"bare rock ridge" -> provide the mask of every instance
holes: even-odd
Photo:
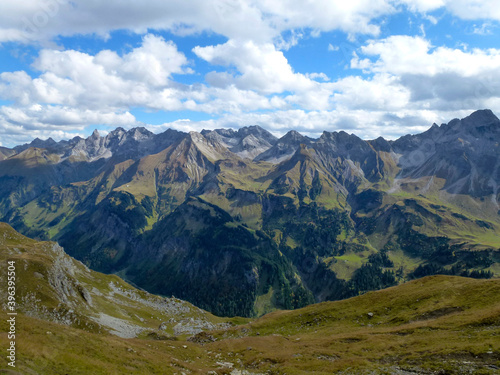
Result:
[[[289,158],[293,155],[300,145],[300,144],[309,145],[313,142],[311,139],[302,135],[294,130],[291,130],[281,138],[275,142],[275,144],[267,150],[258,155],[254,159],[255,161],[259,161],[263,160],[275,163],[278,163],[285,160]]]
[[[392,149],[397,153],[402,155],[399,161],[401,168],[400,176],[412,178],[419,178],[427,176],[435,176],[446,180],[445,189],[451,193],[478,196],[498,195],[500,156],[499,142],[500,138],[500,120],[489,110],[480,110],[461,120],[456,119],[440,126],[434,125],[426,132],[412,136],[408,135],[392,142]]]
[[[212,131],[204,130],[200,133],[208,139],[209,139],[219,142],[226,147],[232,152],[244,158],[253,158],[265,151],[275,144],[278,139],[264,129],[258,126],[241,127],[237,132],[231,129],[217,129]]]

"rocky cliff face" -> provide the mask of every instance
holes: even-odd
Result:
[[[260,154],[255,156],[254,161],[268,161],[274,163],[278,163],[284,161],[292,156],[300,146],[301,144],[308,145],[312,143],[312,140],[304,136],[297,132],[292,130],[287,133],[283,137],[276,141],[274,145]]]
[[[492,197],[494,202],[498,202],[500,177],[500,149],[499,145],[500,135],[500,121],[489,109],[476,112],[462,120],[456,119],[440,126],[434,124],[427,132],[413,136],[405,136],[392,143],[392,147],[395,153],[401,155],[398,160],[401,168],[400,177],[419,178],[433,176],[445,180],[444,189],[453,194],[464,194],[479,197]]]
[[[211,131],[202,131],[201,134],[208,139],[221,144],[232,152],[241,157],[244,158],[252,159],[261,154],[273,146],[277,142],[277,138],[264,129],[258,126],[250,126],[241,128],[237,131],[229,129],[218,129]]]

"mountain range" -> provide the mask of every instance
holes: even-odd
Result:
[[[500,120],[489,110],[480,110],[463,119],[432,127],[424,133],[405,136],[393,141],[383,139],[365,140],[345,132],[325,132],[316,140],[292,130],[279,139],[258,126],[185,133],[172,130],[157,135],[143,128],[126,129],[118,128],[103,136],[96,131],[86,139],[76,137],[68,141],[36,140],[27,145],[0,149],[0,219],[26,235],[40,239],[57,241],[71,255],[92,269],[117,275],[150,292],[186,300],[217,315],[230,316],[256,316],[278,309],[293,309],[321,301],[342,299],[436,273],[484,278],[500,275],[499,201],[500,197]]]

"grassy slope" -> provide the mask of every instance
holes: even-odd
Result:
[[[417,228],[418,231],[429,236],[445,236],[457,242],[468,242],[473,246],[481,248],[488,247],[500,247],[500,237],[498,233],[500,229],[497,204],[492,204],[490,197],[475,198],[467,195],[451,194],[444,190],[445,180],[433,177],[423,177],[417,180],[409,179],[397,179],[389,188],[381,189],[388,193],[383,204],[397,204],[404,205],[404,201],[408,199],[415,200],[419,206],[424,209],[420,212],[426,224]],[[477,223],[485,220],[492,228],[487,228]],[[437,222],[431,219],[433,215],[439,216],[442,220]],[[419,213],[409,208],[412,213]]]
[[[411,374],[439,373],[444,374],[495,374],[495,367],[500,367],[500,280],[475,280],[456,277],[434,276],[418,280],[396,287],[341,301],[313,305],[299,310],[274,312],[246,325],[212,333],[218,341],[203,344],[180,340],[125,339],[105,333],[99,334],[19,315],[17,347],[19,373],[26,374],[156,374],[207,373],[214,370],[219,374],[228,374],[232,371],[228,366],[256,373],[283,374],[330,374],[334,373],[355,374],[393,374],[402,369],[416,371]],[[6,329],[8,325],[3,318],[0,322],[0,347],[7,347]],[[3,358],[1,366],[6,366]]]
[[[7,264],[7,260],[15,260],[16,266],[18,311],[35,318],[39,318],[55,322],[59,322],[91,332],[116,332],[128,336],[144,336],[152,332],[171,336],[175,334],[182,336],[183,327],[201,325],[216,327],[218,323],[228,322],[231,320],[216,317],[186,302],[173,298],[163,298],[136,289],[115,275],[107,275],[89,270],[84,265],[68,256],[56,244],[49,242],[38,242],[27,238],[14,231],[10,226],[0,222],[0,264]],[[0,269],[0,301],[6,301],[6,266]],[[162,321],[164,326],[163,331],[157,331]],[[192,325],[191,319],[196,320]]]
[[[382,369],[397,365],[411,368],[417,366],[424,369],[445,369],[456,374],[460,368],[474,367],[474,373],[493,373],[485,364],[500,366],[500,280],[474,280],[456,277],[432,276],[395,287],[342,301],[322,303],[291,312],[284,311],[272,313],[246,326],[234,328],[219,337],[233,337],[216,343],[217,347],[237,353],[244,364],[255,364],[260,371],[278,368],[288,374],[308,372],[327,373],[349,369],[354,373],[375,368]],[[248,345],[255,349],[247,350]]]
[[[19,234],[4,224],[0,224],[0,261],[4,266],[9,258],[17,261],[17,300],[19,304],[17,320],[17,374],[170,374],[193,373],[206,374],[210,371],[229,374],[232,366],[252,373],[287,374],[315,373],[319,374],[398,373],[399,369],[410,369],[424,374],[439,370],[447,374],[493,374],[500,363],[500,279],[478,280],[445,276],[426,277],[399,286],[341,301],[316,304],[299,310],[274,312],[250,323],[211,333],[218,341],[199,342],[208,336],[198,335],[197,342],[187,340],[189,333],[173,337],[171,325],[163,332],[156,329],[160,321],[197,318],[216,323],[229,320],[214,317],[184,302],[177,302],[188,309],[175,316],[162,312],[143,301],[161,301],[165,299],[138,291],[115,276],[88,271],[81,264],[54,250],[52,243],[34,241]],[[99,311],[145,329],[137,338],[126,339],[110,334],[106,326],[86,326]],[[62,268],[66,278],[66,291],[81,285],[93,297],[91,306],[77,294],[67,293],[68,302],[63,302],[49,276],[59,255],[64,261],[60,265],[71,263],[75,273],[66,272],[69,268]],[[22,300],[31,294],[49,311],[63,311],[71,306],[75,312],[74,319],[66,324],[55,323],[52,314],[40,314]],[[0,348],[8,348],[6,319],[0,319]],[[0,271],[0,298],[5,301],[5,266]],[[0,360],[1,369],[6,368],[6,357]],[[115,283],[114,293],[110,293],[110,282]],[[246,323],[240,319],[233,319],[232,323]],[[3,304],[0,315],[7,317]],[[128,293],[117,293],[117,287]]]

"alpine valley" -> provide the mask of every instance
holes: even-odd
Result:
[[[170,130],[156,135],[143,128],[117,129],[102,137],[96,130],[87,140],[77,137],[67,141],[39,140],[12,149],[0,148],[0,219],[25,236],[59,243],[67,253],[93,270],[116,275],[150,293],[179,298],[219,316],[255,317],[280,309],[296,309],[318,302],[344,299],[425,276],[439,274],[480,278],[500,276],[500,120],[489,110],[482,110],[440,126],[435,124],[422,134],[404,136],[394,141],[379,138],[368,141],[344,132],[325,132],[316,140],[291,131],[279,139],[258,126],[187,133]],[[208,324],[220,324],[216,317],[199,312]]]

